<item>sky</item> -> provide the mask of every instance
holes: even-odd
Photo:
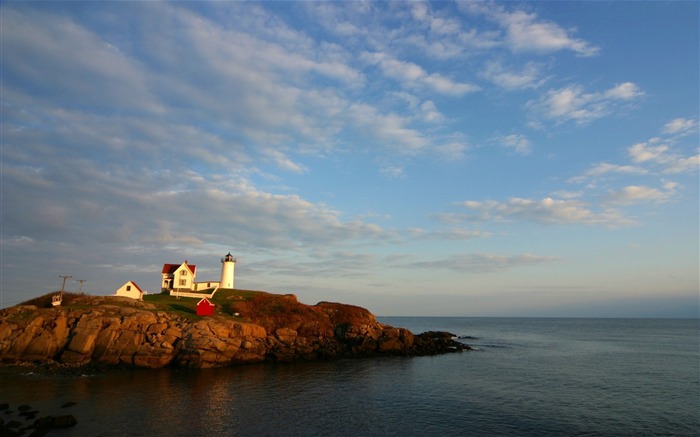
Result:
[[[1,113],[0,308],[60,289],[63,275],[72,275],[65,289],[108,296],[130,279],[152,293],[160,292],[160,271],[165,262],[197,264],[197,281],[219,280],[222,257],[230,251],[236,258],[236,288],[295,294],[302,303],[333,301],[362,306],[382,316],[699,317],[699,3],[694,1],[466,2],[6,2],[0,3]]]

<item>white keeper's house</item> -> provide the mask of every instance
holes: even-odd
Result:
[[[220,280],[216,281],[196,281],[196,274],[197,270],[196,265],[190,265],[186,260],[180,264],[164,264],[161,273],[162,277],[161,286],[161,292],[180,297],[195,297],[193,298],[213,297],[216,291],[220,289],[234,289],[235,259],[229,252],[221,261],[222,266]],[[116,290],[114,295],[128,297],[134,299],[143,300],[143,295],[148,292],[142,290],[134,281],[128,281]]]
[[[229,252],[221,261],[222,265],[221,276],[219,281],[196,281],[196,274],[197,270],[196,265],[190,265],[186,260],[181,264],[164,264],[162,271],[162,292],[168,292],[171,294],[182,292],[196,292],[209,291],[214,292],[220,288],[229,289],[234,289],[234,281],[235,265],[236,261]]]

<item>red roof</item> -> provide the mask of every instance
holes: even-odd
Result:
[[[183,264],[163,264],[162,274],[172,274]],[[196,265],[191,265],[187,264],[187,266],[192,274],[194,275],[195,271],[196,271]]]
[[[133,281],[129,281],[139,292],[143,293],[142,289]]]
[[[198,306],[201,305],[215,306],[215,305],[211,303],[208,299],[209,298],[203,297],[197,304]]]

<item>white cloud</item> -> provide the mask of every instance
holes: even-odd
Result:
[[[411,62],[406,62],[395,59],[389,55],[377,52],[373,53],[366,52],[361,55],[361,58],[372,64],[378,65],[385,75],[400,82],[403,86],[412,87],[426,87],[441,94],[448,95],[461,95],[476,91],[480,88],[472,84],[455,82],[448,78],[437,73],[429,74],[423,68],[416,64]]]
[[[476,215],[467,215],[467,219],[483,221],[500,221],[521,220],[551,224],[576,224],[613,226],[628,225],[631,221],[622,215],[620,211],[612,209],[607,209],[597,212],[593,210],[583,201],[570,199],[558,200],[549,197],[540,200],[514,197],[503,202],[489,201],[464,201],[459,204],[476,212]]]
[[[547,80],[541,76],[541,65],[533,62],[529,62],[519,71],[508,68],[498,61],[488,61],[481,73],[481,76],[497,85],[506,89],[517,89],[536,88],[542,85]]]
[[[250,263],[247,266],[252,272],[295,277],[306,277],[355,278],[369,275],[377,268],[378,262],[376,255],[369,253],[357,253],[349,251],[322,251],[322,253],[293,258],[286,257],[280,258],[270,258]]]
[[[433,149],[436,154],[450,160],[460,160],[464,158],[469,146],[466,142],[462,141],[449,140],[444,143],[437,143]]]
[[[570,50],[581,56],[594,56],[600,49],[581,39],[577,39],[570,36],[571,31],[564,29],[556,23],[539,18],[536,13],[529,13],[522,10],[508,11],[502,4],[482,2],[460,2],[459,6],[464,10],[471,13],[482,14],[497,22],[506,31],[505,42],[512,51],[517,53],[522,52],[547,53],[563,50]]]
[[[666,174],[676,174],[696,171],[700,170],[700,155],[682,156],[675,152],[670,145],[672,140],[667,141],[659,137],[654,137],[645,142],[637,143],[627,148],[628,156],[635,165],[620,165],[603,162],[592,165],[583,175],[570,178],[567,182],[574,183],[579,183],[591,180],[588,188],[595,188],[604,176],[610,175],[619,176],[634,176]],[[678,185],[672,182],[667,182],[663,184],[664,190],[636,184],[617,189],[612,189],[606,194],[600,197],[604,204],[618,206],[631,205],[645,201],[649,202],[662,203],[675,198]],[[694,128],[694,124],[682,119],[677,119],[663,127],[664,133],[677,133]]]
[[[424,54],[432,58],[447,60],[461,57],[470,50],[480,51],[500,45],[496,38],[499,32],[486,31],[482,32],[470,26],[466,26],[457,18],[449,12],[431,9],[429,4],[421,2],[409,2],[411,15],[423,32],[413,31],[408,34],[392,39],[392,45],[405,45],[411,51],[418,49]],[[390,33],[390,29],[376,29],[378,39],[384,38]]]
[[[95,33],[64,16],[30,8],[14,8],[2,7],[2,56],[5,75],[17,75],[24,79],[15,85],[20,89],[25,87],[43,98],[62,101],[62,107],[69,108],[84,106],[102,110],[114,105],[136,105],[143,111],[158,111],[159,107],[153,104],[147,85],[149,78],[140,71],[138,65]],[[46,73],[51,71],[51,80],[46,80]]]
[[[499,13],[499,21],[507,28],[507,38],[510,45],[516,52],[524,51],[549,52],[565,49],[571,50],[583,56],[591,56],[597,54],[599,49],[591,46],[583,40],[571,38],[566,31],[554,23],[539,20],[536,14],[532,14],[521,11],[517,11],[510,13]]]
[[[261,153],[271,160],[279,167],[292,172],[300,174],[304,173],[308,170],[303,166],[294,162],[281,151],[276,149],[266,147],[261,150]]]
[[[431,143],[420,131],[406,127],[410,124],[410,119],[401,116],[396,114],[380,114],[376,108],[370,105],[361,103],[354,103],[347,108],[346,115],[354,125],[358,128],[360,132],[373,134],[392,150],[399,151],[401,154],[412,155],[419,153],[429,147]]]
[[[626,83],[619,84],[612,88],[604,92],[604,97],[613,99],[630,100],[644,95],[644,93],[640,90],[638,86],[630,82],[624,82]]]
[[[461,30],[461,23],[457,20],[449,18],[438,17],[434,17],[430,23],[430,28],[432,32],[439,34],[458,34]]]
[[[294,250],[304,247],[324,247],[331,243],[338,247],[367,239],[381,239],[389,235],[380,226],[360,220],[343,220],[340,213],[321,203],[314,203],[295,195],[281,195],[258,190],[245,178],[209,173],[200,174],[190,170],[167,171],[149,168],[148,163],[123,167],[82,160],[69,167],[47,165],[46,169],[30,174],[24,169],[5,164],[3,168],[3,203],[18,206],[3,209],[3,234],[8,238],[23,236],[54,246],[61,242],[94,247],[112,244],[151,247],[162,245],[187,251],[193,247],[210,248],[225,242],[235,241],[239,249],[255,251]],[[29,197],[33,202],[22,202]]]
[[[563,88],[546,92],[538,101],[530,101],[526,106],[533,111],[534,115],[548,119],[555,120],[560,122],[570,120],[580,124],[585,124],[610,114],[613,109],[620,109],[618,103],[635,99],[645,94],[634,84],[628,82],[602,92],[586,93],[580,85],[573,85]]]
[[[665,125],[663,129],[664,133],[673,135],[677,134],[681,134],[681,135],[690,133],[696,129],[697,129],[698,124],[697,120],[692,119],[676,118]]]
[[[494,139],[504,147],[509,148],[513,150],[517,153],[521,155],[526,155],[530,153],[532,149],[530,140],[526,136],[518,134],[511,134],[509,135],[501,136]]]
[[[423,2],[417,1],[411,3],[411,13],[413,18],[418,21],[423,21],[427,20],[429,16],[428,5]]]
[[[700,168],[700,154],[695,155],[687,157],[678,157],[668,162],[664,172],[671,174],[688,172],[693,171],[697,172]]]
[[[420,107],[423,112],[425,121],[433,123],[444,121],[445,117],[439,112],[434,102],[432,101],[428,100],[423,102]]]
[[[448,78],[436,73],[433,73],[422,79],[428,86],[438,93],[446,95],[454,95],[458,96],[479,90],[480,89],[477,85],[466,83],[461,83],[455,82]]]
[[[460,33],[461,28],[461,23],[456,19],[446,16],[437,16],[429,9],[429,5],[427,3],[419,2],[411,2],[410,11],[413,19],[419,22],[427,23],[431,32],[439,35]]]
[[[558,191],[553,193],[552,194],[552,195],[563,199],[572,199],[579,198],[581,197],[583,193],[579,191],[574,192],[568,191]]]
[[[514,268],[539,265],[554,262],[559,260],[559,258],[548,256],[542,256],[526,253],[526,254],[506,256],[505,255],[483,254],[460,254],[452,255],[446,258],[438,260],[414,262],[405,264],[398,264],[397,267],[409,268],[414,269],[418,268],[431,269],[446,269],[462,273],[482,273],[499,272]]]
[[[609,173],[639,174],[644,174],[648,172],[645,169],[638,167],[626,165],[617,165],[606,163],[598,163],[591,167],[585,174],[592,177],[600,176]]]
[[[567,181],[571,183],[579,183],[591,178],[596,178],[608,174],[625,174],[629,175],[636,174],[647,174],[649,171],[641,167],[628,165],[619,165],[607,163],[599,163],[592,165],[582,176],[572,177]]]
[[[604,198],[604,203],[615,205],[631,205],[644,202],[662,203],[666,202],[675,197],[678,184],[673,182],[666,182],[662,190],[645,186],[628,186],[618,191],[611,193]]]
[[[698,170],[700,163],[700,154],[686,157],[681,156],[671,151],[670,146],[666,144],[655,145],[662,141],[658,138],[653,138],[647,142],[634,144],[633,146],[629,147],[628,152],[633,161],[639,163],[651,163],[661,166],[663,172],[672,174]]]
[[[380,172],[383,174],[392,178],[401,178],[405,175],[403,166],[388,165],[380,168]]]
[[[632,146],[628,149],[629,154],[634,162],[642,163],[647,161],[662,162],[666,160],[665,155],[669,148],[667,145],[651,146],[646,143],[639,143]],[[655,140],[651,140],[652,144],[656,142]]]
[[[409,230],[410,236],[415,239],[436,240],[458,241],[479,238],[486,238],[493,235],[489,232],[459,228],[453,228],[445,230],[431,231],[420,228],[413,228]]]

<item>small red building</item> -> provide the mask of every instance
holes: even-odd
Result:
[[[211,303],[206,297],[200,300],[197,304],[196,309],[196,314],[199,316],[210,316],[214,314],[215,304]]]

